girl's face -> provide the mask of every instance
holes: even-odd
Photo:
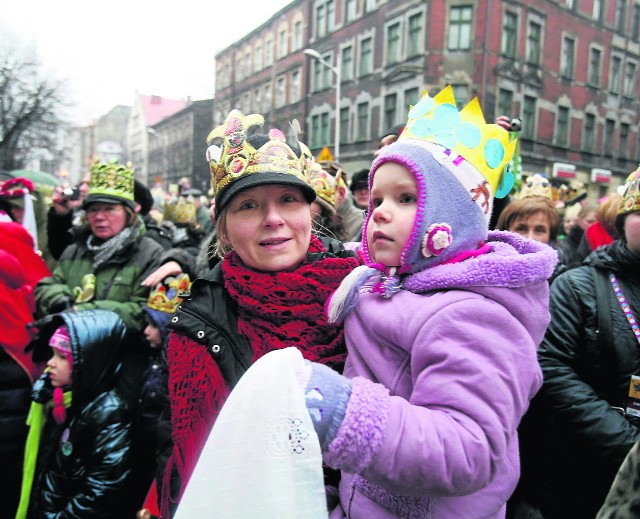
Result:
[[[411,234],[417,210],[417,186],[414,178],[407,168],[394,163],[388,162],[379,167],[375,174],[371,191],[372,211],[367,226],[367,241],[370,254],[374,261],[388,267],[399,266],[402,253]]]
[[[157,326],[149,323],[145,328],[143,334],[144,332],[145,337],[149,343],[152,348],[157,348],[162,346],[162,338],[160,330]]]
[[[640,211],[630,213],[625,219],[624,224],[624,230],[627,247],[630,251],[640,255]]]
[[[56,348],[52,348],[53,352],[53,356],[48,360],[47,365],[49,369],[49,377],[53,387],[61,387],[71,385],[71,376],[72,372],[71,365],[67,353]]]
[[[229,244],[248,267],[261,271],[272,272],[295,269],[305,259],[310,243],[312,222],[310,207],[301,190],[294,186],[272,184],[250,188],[240,192],[231,201],[226,209],[226,215],[221,231],[222,238]]]
[[[548,244],[550,240],[550,234],[551,226],[545,213],[539,211],[527,217],[524,217],[514,220],[509,227],[508,231],[519,234],[526,238]]]

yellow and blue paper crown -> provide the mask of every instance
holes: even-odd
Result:
[[[452,87],[449,85],[432,98],[425,92],[419,102],[411,108],[407,123],[398,140],[413,139],[434,143],[454,152],[475,167],[490,185],[493,196],[501,198],[509,193],[515,180],[511,172],[505,171],[505,167],[511,159],[516,149],[516,140],[511,140],[510,134],[497,124],[487,124],[477,98],[469,102],[462,110],[458,110]]]

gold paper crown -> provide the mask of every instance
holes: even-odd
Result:
[[[188,274],[182,274],[177,277],[167,277],[164,282],[158,283],[155,288],[151,292],[146,305],[149,309],[173,314],[178,306],[182,301],[181,295],[186,292],[189,292],[191,284]]]
[[[196,210],[194,202],[182,196],[180,196],[175,199],[165,204],[163,218],[174,223],[195,223],[196,219]]]
[[[622,199],[618,210],[618,214],[623,214],[636,211],[640,211],[640,166],[636,170],[629,175],[626,180],[624,186],[624,190],[622,194]]]
[[[410,111],[408,121],[398,140],[415,139],[434,143],[453,151],[475,167],[491,186],[493,194],[499,197],[507,194],[513,183],[513,174],[503,171],[513,155],[516,145],[516,140],[510,140],[510,133],[496,124],[487,124],[477,98],[469,102],[462,110],[458,111],[452,87],[448,85],[432,99],[425,91],[421,99]]]
[[[284,134],[280,130],[274,129],[270,130],[268,134],[270,140],[263,145],[259,149],[255,149],[247,140],[247,132],[251,127],[264,125],[264,117],[259,114],[244,115],[238,110],[234,109],[228,114],[224,124],[212,130],[207,139],[207,143],[216,138],[223,138],[222,147],[210,146],[207,153],[207,158],[210,164],[213,190],[216,197],[232,182],[242,177],[259,173],[278,173],[294,175],[304,182],[308,183],[311,154],[308,148],[302,142],[298,142],[301,152],[299,156],[287,145]]]
[[[320,164],[315,162],[311,164],[310,172],[311,176],[309,182],[315,191],[320,202],[334,212],[341,201],[341,192],[342,170],[339,170],[336,177],[323,170]],[[346,187],[342,191],[346,191]]]
[[[122,198],[131,202],[134,202],[134,170],[132,165],[129,161],[125,164],[118,164],[117,158],[105,163],[101,163],[100,159],[96,159],[93,164],[91,170],[88,196],[112,196],[118,198]]]
[[[536,174],[529,176],[523,184],[518,198],[520,199],[533,196],[540,196],[552,200],[553,196],[551,183],[546,176],[539,174]]]

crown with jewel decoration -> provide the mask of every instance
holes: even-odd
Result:
[[[323,169],[320,163],[315,162],[311,165],[310,172],[310,183],[317,195],[317,201],[329,210],[335,212],[336,208],[342,203],[346,194],[346,186],[342,178],[342,170],[340,169],[335,177]]]
[[[299,155],[288,145],[284,134],[279,129],[271,129],[268,133],[269,140],[257,149],[252,146],[248,139],[248,132],[250,128],[264,125],[264,117],[259,114],[251,114],[246,116],[238,110],[233,109],[227,116],[224,124],[212,130],[207,138],[207,142],[222,138],[222,146],[212,145],[207,149],[207,159],[210,165],[213,190],[217,205],[224,191],[239,179],[262,173],[291,175],[308,186],[309,171],[312,155],[307,146],[298,141]]]
[[[398,140],[413,139],[437,144],[463,158],[477,169],[491,187],[493,195],[499,197],[506,196],[513,185],[513,175],[504,168],[513,156],[516,146],[516,140],[511,140],[509,132],[495,124],[487,124],[477,98],[469,102],[462,110],[458,110],[452,87],[449,85],[432,98],[425,92],[419,102],[411,108],[407,123]]]
[[[190,290],[191,283],[188,274],[182,274],[177,277],[168,277],[162,282],[157,284],[150,294],[146,304],[147,308],[153,310],[171,314],[174,313],[177,307],[183,300],[181,296]]]
[[[622,189],[622,199],[618,211],[618,215],[629,213],[629,212],[640,211],[640,166],[628,176]]]
[[[85,200],[84,205],[94,202],[124,203],[134,209],[134,170],[131,163],[119,164],[116,158],[106,163],[102,163],[100,159],[96,159],[93,164],[91,170],[88,194]]]

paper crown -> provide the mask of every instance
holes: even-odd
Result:
[[[179,223],[184,224],[196,222],[196,210],[195,205],[192,199],[190,199],[180,196],[175,199],[165,204],[163,218],[174,223]]]
[[[131,163],[121,164],[115,159],[105,163],[100,162],[100,159],[96,159],[92,166],[91,170],[88,194],[84,203],[85,206],[94,202],[123,203],[132,208],[135,208],[134,199],[134,170]]]
[[[316,192],[318,202],[329,210],[335,212],[337,208],[344,199],[346,192],[346,186],[342,178],[342,170],[340,169],[335,177],[322,169],[321,165],[317,163],[312,163],[310,170],[310,184]]]
[[[224,124],[212,130],[206,141],[210,142],[217,138],[222,138],[222,146],[210,145],[207,151],[207,159],[210,164],[212,183],[217,208],[222,209],[236,191],[229,191],[230,186],[239,180],[257,175],[255,185],[280,182],[300,185],[311,202],[316,195],[308,184],[309,172],[312,156],[307,146],[298,141],[299,153],[294,152],[286,142],[285,136],[280,130],[272,129],[268,132],[268,141],[257,149],[248,141],[248,130],[253,127],[264,125],[264,117],[259,114],[251,114],[246,116],[234,108],[227,116]]]
[[[504,170],[513,155],[516,147],[516,140],[511,140],[509,132],[495,124],[487,124],[477,98],[473,98],[460,112],[457,107],[452,87],[448,85],[432,99],[426,92],[416,105],[411,107],[407,123],[398,140],[413,139],[435,143],[463,158],[477,169],[490,185],[493,196],[501,198],[507,195],[513,186],[514,178],[511,172]]]
[[[624,189],[620,206],[618,210],[618,214],[624,214],[636,211],[640,211],[640,166],[636,170],[629,175],[626,180],[624,185]]]
[[[151,292],[146,305],[148,309],[171,314],[174,313],[177,307],[182,301],[181,295],[190,290],[191,282],[188,274],[182,274],[177,277],[168,277],[162,282],[157,284]]]
[[[523,184],[518,197],[520,199],[533,196],[539,196],[550,199],[553,199],[553,195],[551,183],[547,177],[541,174],[534,174],[529,176]]]

